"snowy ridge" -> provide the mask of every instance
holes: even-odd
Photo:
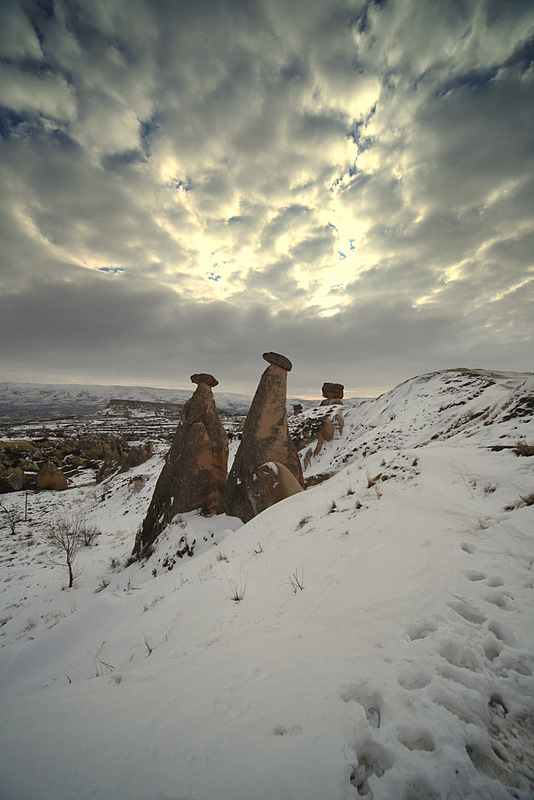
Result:
[[[14,537],[3,528],[1,596],[5,610],[0,635],[0,771],[4,795],[11,800],[46,800],[130,798],[134,800],[331,800],[365,797],[369,800],[531,799],[534,793],[534,599],[534,458],[514,453],[516,441],[534,444],[534,425],[529,407],[533,376],[488,376],[452,370],[412,379],[381,398],[343,410],[345,425],[310,468],[332,472],[332,477],[274,506],[244,525],[237,519],[183,514],[166,530],[148,562],[113,571],[109,559],[124,561],[151,497],[165,448],[140,467],[97,486],[31,498],[31,524],[21,523]],[[47,565],[42,531],[48,516],[59,507],[82,510],[102,531],[98,545],[81,552],[82,574],[75,589],[61,591],[62,569]]]
[[[511,447],[524,436],[531,434],[531,425],[534,408],[534,378],[533,374],[495,373],[457,369],[427,374],[407,381],[375,400],[364,400],[357,407],[346,410],[337,405],[332,413],[342,413],[344,418],[344,433],[324,448],[308,469],[307,476],[322,472],[332,472],[353,461],[366,451],[383,448],[408,447],[420,447],[432,441],[448,441],[462,444],[467,439],[481,446]],[[302,414],[303,420],[317,414],[322,409],[316,409]]]
[[[31,419],[78,414],[90,414],[103,411],[111,399],[121,399],[154,402],[167,402],[183,404],[191,397],[194,387],[187,389],[169,389],[139,386],[59,384],[39,384],[15,382],[0,382],[0,421]],[[251,397],[245,395],[220,391],[215,388],[214,393],[216,403],[219,410],[237,414],[246,414],[250,405]],[[299,403],[308,408],[312,405],[312,401],[295,398],[288,398],[288,412],[292,413],[292,404]]]
[[[40,384],[9,382],[2,382],[0,386],[0,420],[11,420],[74,414],[88,414],[102,411],[107,405],[110,399],[123,399],[154,402],[162,401],[183,404],[190,398],[194,389],[168,389],[138,386],[57,384]],[[250,398],[243,395],[215,391],[215,398],[219,409],[239,413],[246,413],[250,404]]]

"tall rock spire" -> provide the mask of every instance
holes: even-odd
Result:
[[[246,419],[240,444],[228,477],[221,508],[227,514],[239,517],[246,522],[274,503],[304,489],[304,482],[299,457],[289,435],[286,406],[287,374],[293,366],[285,356],[274,353],[264,353],[263,358],[270,364],[262,375]]]
[[[222,497],[227,475],[228,439],[218,415],[211,389],[219,383],[211,374],[193,374],[190,381],[198,385],[193,395],[183,407],[179,423],[163,468],[157,482],[149,508],[141,529],[137,535],[133,553],[139,556],[145,554],[163,529],[168,525],[177,514],[200,508],[207,515],[215,514]]]

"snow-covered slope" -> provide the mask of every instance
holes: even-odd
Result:
[[[520,439],[531,434],[532,417],[534,413],[534,375],[457,369],[427,374],[408,380],[375,400],[363,400],[354,408],[332,407],[330,414],[342,414],[344,422],[343,434],[322,448],[318,458],[314,458],[307,472],[308,477],[323,472],[330,473],[351,462],[367,452],[384,448],[421,447],[433,441],[447,441],[453,444],[465,444],[466,440],[481,446],[512,447]],[[292,421],[293,426],[299,419],[304,426],[306,419],[321,415],[326,410],[318,408],[304,413]]]
[[[331,800],[364,796],[371,800],[529,799],[534,795],[534,600],[534,459],[514,453],[517,441],[533,445],[532,376],[489,376],[451,370],[411,380],[373,402],[343,409],[345,425],[309,468],[332,476],[267,510],[244,526],[237,518],[184,515],[166,530],[149,562],[113,571],[110,564],[125,560],[145,512],[162,463],[163,447],[148,463],[99,486],[30,497],[30,523],[20,523],[15,537],[3,530],[1,598],[5,607],[0,644],[0,796],[15,800],[118,798],[137,800]],[[96,546],[83,550],[77,588],[61,591],[62,569],[47,564],[44,531],[51,514],[79,510],[103,531]],[[181,556],[186,541],[193,556]]]

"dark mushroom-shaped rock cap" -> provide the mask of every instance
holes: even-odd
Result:
[[[205,373],[200,373],[191,375],[190,380],[196,384],[205,383],[211,387],[217,386],[219,382],[213,375]]]
[[[280,367],[284,369],[289,372],[292,368],[292,364],[290,360],[286,357],[280,354],[272,352],[263,353],[263,359],[270,363]]]
[[[343,398],[344,390],[344,385],[337,383],[333,383],[325,382],[322,387],[322,393],[323,397],[328,398]]]

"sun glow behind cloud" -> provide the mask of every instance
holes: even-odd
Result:
[[[333,5],[322,0],[288,4],[282,0],[188,4],[137,2],[135,14],[126,0],[109,0],[104,14],[99,5],[14,2],[0,7],[4,64],[0,116],[1,174],[0,221],[3,246],[1,284],[10,301],[0,316],[8,339],[17,318],[40,319],[39,337],[28,326],[9,355],[16,374],[57,359],[64,370],[101,362],[112,375],[118,360],[133,373],[149,369],[161,383],[172,359],[177,372],[199,356],[226,365],[238,384],[242,377],[228,353],[237,352],[251,365],[264,349],[286,350],[304,370],[369,371],[379,386],[420,370],[492,357],[530,359],[524,344],[531,336],[534,168],[531,143],[533,70],[534,8],[524,4],[489,5],[486,0],[462,14],[444,0],[427,8],[412,0],[381,3],[345,0]],[[73,343],[67,302],[76,303],[89,320],[100,319]],[[98,336],[108,325],[114,332],[104,356]],[[108,323],[102,316],[107,291],[114,310]],[[51,343],[37,359],[35,340]],[[74,301],[65,285],[83,287]]]

